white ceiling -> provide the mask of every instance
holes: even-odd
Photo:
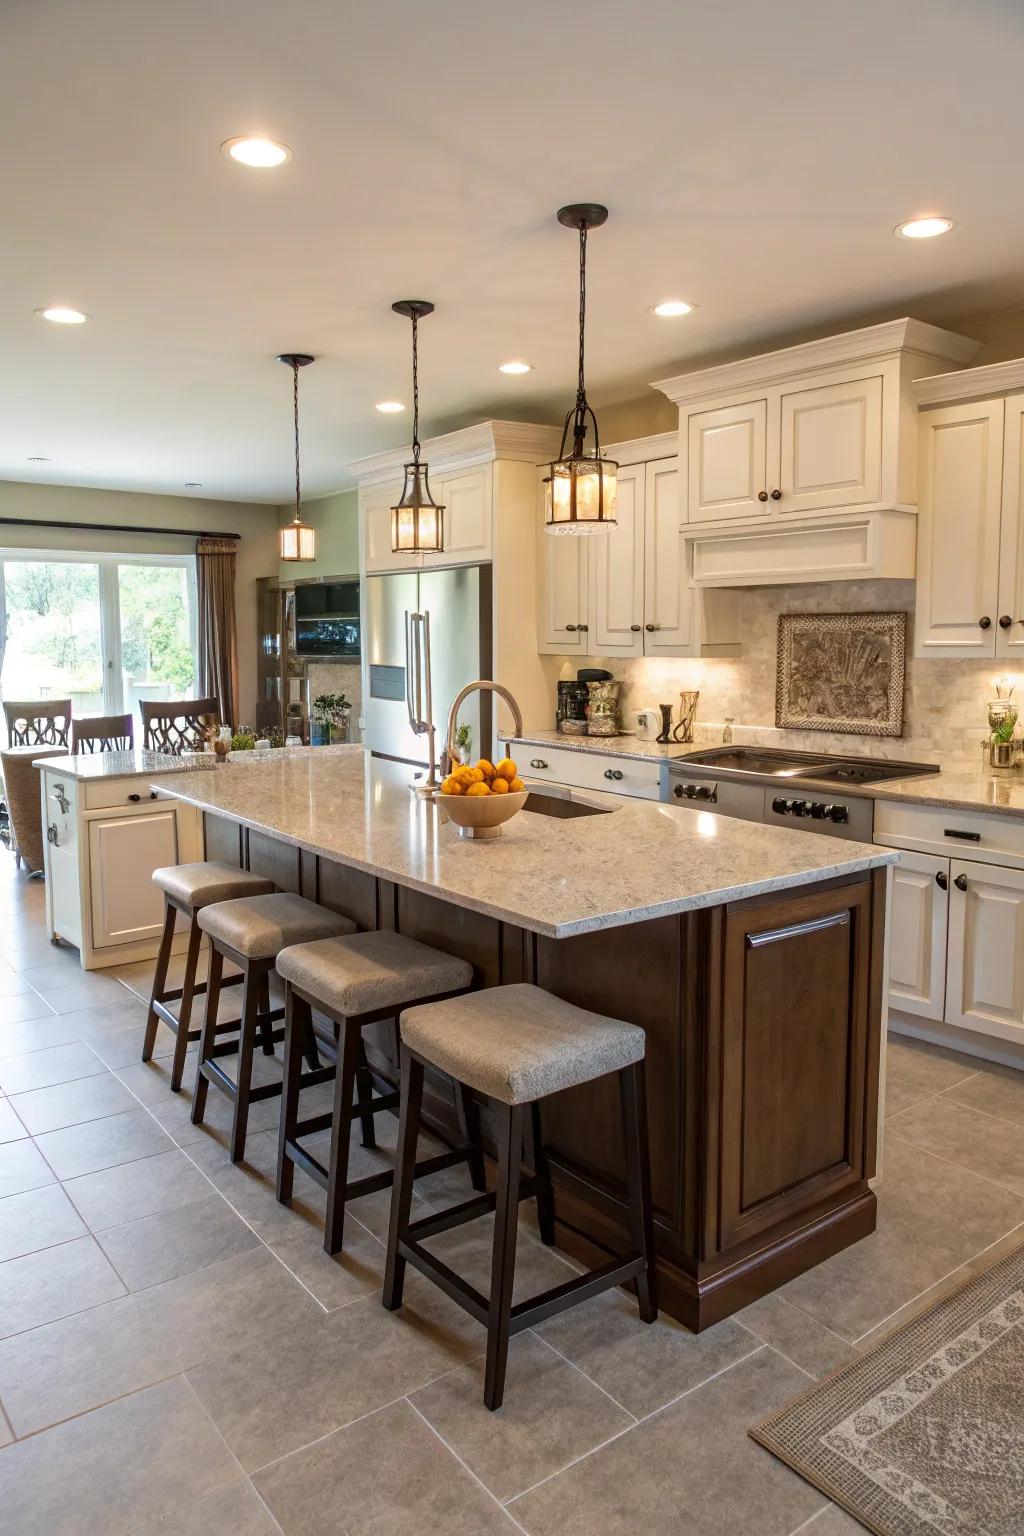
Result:
[[[302,376],[304,491],[312,497],[346,485],[348,461],[406,441],[410,416],[381,418],[375,400],[409,396],[409,326],[389,311],[394,297],[427,296],[438,306],[421,331],[423,436],[490,415],[550,421],[570,404],[575,372],[576,238],[553,219],[564,201],[604,200],[612,218],[591,240],[588,374],[594,403],[625,399],[693,360],[756,349],[781,336],[908,312],[934,320],[1024,303],[1024,203],[1018,194],[1024,114],[1024,6],[1013,0],[572,0],[4,0],[0,25],[0,208],[0,478],[173,492],[198,479],[206,496],[283,502],[290,487],[290,374],[273,359],[280,350],[311,350],[320,360]],[[279,171],[247,171],[219,154],[224,138],[259,130],[290,144],[295,159]],[[896,221],[932,210],[957,219],[955,233],[927,244],[894,239]],[[33,317],[35,307],[60,301],[90,312],[88,326],[60,328]],[[647,306],[676,295],[700,306],[685,320],[658,321]],[[505,379],[496,364],[519,355],[536,365],[527,378]]]

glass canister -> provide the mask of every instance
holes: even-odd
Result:
[[[588,690],[587,717],[587,734],[591,736],[614,736],[620,734],[619,717],[619,693],[621,682],[615,679],[585,684]]]
[[[989,731],[989,765],[995,769],[1012,768],[1014,761],[1014,730],[1018,717],[1018,706],[1008,695],[988,701],[987,708]]]

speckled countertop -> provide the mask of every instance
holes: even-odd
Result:
[[[624,758],[644,760],[671,760],[698,749],[692,744],[672,742],[665,744],[645,740],[626,734],[610,737],[564,735],[556,730],[525,733],[515,739],[531,746],[555,748],[581,752],[595,752]],[[514,738],[501,732],[501,739],[510,740]]]
[[[186,754],[178,756],[139,749],[131,751],[116,751],[77,754],[43,759],[36,764],[42,770],[60,772],[64,777],[84,780],[100,780],[169,773],[193,772],[215,766],[211,754]]]
[[[228,762],[210,773],[160,776],[160,791],[312,852],[550,937],[565,937],[801,885],[894,862],[897,854],[856,843],[741,822],[692,810],[623,798],[611,814],[561,820],[524,811],[507,824],[500,840],[461,840],[439,806],[409,793],[409,768],[373,760],[358,746],[330,753],[274,754],[268,761],[241,766]]]

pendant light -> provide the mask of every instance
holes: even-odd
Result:
[[[418,434],[418,321],[435,310],[432,302],[421,300],[401,300],[392,304],[393,311],[410,319],[412,324],[413,402],[413,459],[404,466],[404,486],[400,501],[392,507],[392,553],[437,552],[443,550],[443,522],[444,506],[434,502],[429,486],[428,465],[420,460],[420,444]]]
[[[601,457],[596,416],[587,401],[585,389],[585,367],[586,250],[588,230],[603,225],[608,217],[608,209],[598,204],[577,204],[562,207],[556,216],[562,225],[579,230],[580,265],[579,270],[579,337],[578,384],[575,404],[566,415],[558,460],[552,463],[545,484],[546,526],[549,533],[580,535],[598,533],[616,525],[617,463]],[[585,447],[588,416],[593,428],[593,449],[589,453]],[[566,444],[571,426],[572,450],[566,455]]]
[[[295,458],[295,512],[293,521],[279,530],[279,555],[282,562],[307,562],[315,560],[315,531],[313,527],[303,522],[301,516],[298,383],[299,369],[316,361],[312,355],[294,353],[279,355],[278,360],[293,369],[293,402]]]

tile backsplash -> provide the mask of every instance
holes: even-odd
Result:
[[[601,664],[623,681],[622,698],[623,723],[629,728],[632,715],[642,707],[670,701],[677,708],[679,690],[697,688],[701,692],[695,736],[698,745],[720,740],[723,717],[735,717],[735,740],[929,761],[939,756],[951,767],[977,768],[982,760],[981,742],[986,730],[986,701],[995,695],[994,679],[1014,666],[990,660],[917,659],[913,654],[914,585],[913,581],[872,581],[749,588],[740,593],[740,631],[744,654],[732,659],[588,659],[588,664]],[[780,612],[856,612],[900,610],[909,612],[904,737],[879,738],[833,733],[775,729],[776,633]],[[560,676],[573,677],[581,661],[575,657],[564,663]],[[1019,685],[1024,704],[1024,676]]]

